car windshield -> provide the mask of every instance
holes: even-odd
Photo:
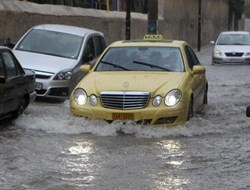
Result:
[[[107,51],[98,64],[95,71],[160,71],[183,72],[184,70],[184,66],[180,50],[179,48],[171,47],[112,47]]]
[[[217,44],[218,45],[250,45],[250,35],[246,34],[222,34],[219,38]]]
[[[82,40],[83,42],[83,37],[75,35],[64,33],[52,31],[33,29],[26,36],[17,47],[18,50],[26,51],[44,54],[62,57],[68,58],[77,59],[81,48]]]

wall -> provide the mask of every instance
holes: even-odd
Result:
[[[0,0],[0,39],[9,38],[13,41],[17,41],[25,32],[27,30],[31,27],[38,24],[49,23],[55,23],[73,25],[94,29],[98,30],[104,33],[107,39],[107,43],[110,43],[116,40],[124,39],[125,35],[125,16],[126,16],[124,12],[109,12],[100,10],[79,8],[69,7],[69,6],[38,4],[27,2],[21,2],[14,0]],[[142,37],[141,34],[146,32],[146,15],[135,13],[133,13],[131,24],[131,37]]]
[[[171,39],[178,39],[187,41],[195,47],[197,47],[198,35],[198,16],[199,0],[159,0],[159,18],[161,18],[159,22],[159,29],[164,35]],[[201,41],[202,45],[208,44],[210,41],[215,39],[221,31],[227,30],[228,26],[228,0],[202,0],[201,7]]]
[[[98,30],[104,33],[108,44],[117,40],[125,39],[125,20],[126,16],[125,12],[110,11],[110,12],[100,10],[79,8],[57,5],[38,4],[27,2],[23,2],[16,0],[0,0],[0,39],[4,39],[9,38],[13,41],[17,41],[26,30],[35,25],[45,23],[59,23],[80,26]],[[196,47],[197,43],[197,34],[198,22],[197,18],[198,12],[198,0],[158,0],[159,10],[158,32],[164,34],[165,37],[173,39],[173,38],[188,41],[192,46]],[[215,39],[220,31],[227,30],[228,13],[227,0],[202,0],[202,44],[204,45]],[[138,13],[132,13],[131,18],[131,39],[142,38],[147,31],[147,15]]]

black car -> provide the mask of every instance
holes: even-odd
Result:
[[[247,106],[246,112],[246,116],[249,117],[250,117],[250,106]]]
[[[10,49],[6,47],[0,46],[0,121],[2,121],[10,118],[13,119],[17,118],[25,109],[29,104],[30,102],[34,101],[36,96],[35,87],[35,73],[30,70],[24,70]]]

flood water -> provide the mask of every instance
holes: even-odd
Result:
[[[32,103],[21,117],[6,126],[0,126],[0,190],[7,190],[129,190],[140,190],[144,189],[155,190],[175,190],[179,189],[200,190],[214,189],[223,190],[245,190],[250,189],[250,118],[246,118],[246,106],[250,104],[250,65],[237,66],[233,65],[211,66],[211,46],[205,46],[198,54],[199,59],[207,67],[207,77],[209,82],[208,103],[201,114],[197,115],[184,125],[170,128],[162,128],[136,125],[132,123],[123,124],[119,122],[108,124],[103,121],[91,120],[70,116],[68,100],[62,103],[36,102]]]

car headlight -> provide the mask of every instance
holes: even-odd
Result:
[[[221,57],[222,56],[222,52],[218,50],[214,50],[213,52],[213,56],[216,57]]]
[[[153,100],[153,105],[154,107],[158,107],[161,103],[162,101],[162,97],[158,95],[159,96],[156,96]]]
[[[250,52],[246,52],[245,55],[246,56],[250,56]]]
[[[177,104],[180,100],[182,95],[180,90],[176,89],[173,90],[167,93],[167,95],[165,97],[165,104],[168,106],[173,106]]]
[[[89,101],[92,106],[96,106],[97,104],[97,97],[95,95],[91,95],[89,98]]]
[[[72,76],[72,71],[66,70],[62,70],[64,71],[60,71],[54,78],[54,80],[70,80]]]
[[[85,105],[87,101],[87,96],[86,92],[82,89],[79,88],[75,90],[73,96],[76,103],[80,105]]]

